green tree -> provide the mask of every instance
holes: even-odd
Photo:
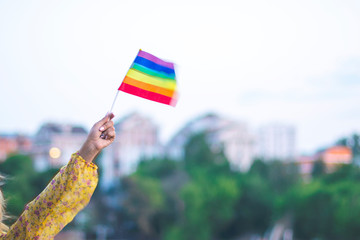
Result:
[[[35,172],[33,167],[31,158],[29,156],[21,155],[13,155],[6,159],[0,166],[0,172],[4,175],[6,180],[4,185],[2,189],[6,200],[7,200],[7,213],[15,218],[19,216],[23,210],[26,204],[30,201],[36,196],[37,192],[35,192],[34,187],[31,183],[31,181],[35,176]]]
[[[121,205],[125,211],[119,211],[119,218],[133,220],[136,224],[136,230],[148,238],[157,238],[167,240],[190,240],[233,239],[249,232],[263,234],[275,220],[291,209],[285,197],[293,188],[299,184],[299,176],[295,164],[286,164],[277,161],[271,162],[255,161],[248,173],[241,173],[232,171],[220,145],[212,145],[208,144],[209,135],[203,133],[195,135],[188,139],[184,149],[184,161],[174,161],[167,159],[155,159],[142,161],[138,166],[137,171],[132,175],[122,179],[123,200]],[[294,194],[293,199],[297,200],[298,196]]]
[[[301,188],[297,189],[298,196],[296,203],[295,215],[295,219],[294,224],[296,237],[299,237],[301,239],[311,239],[316,238],[323,239],[327,239],[328,236],[334,236],[334,208],[335,206],[332,200],[332,192],[325,188],[321,182],[312,182],[312,183],[305,185]]]
[[[151,159],[140,162],[135,173],[128,177],[122,178],[122,190],[125,196],[123,203],[126,215],[131,220],[135,221],[138,229],[145,237],[159,237],[163,235],[167,227],[171,225],[178,217],[178,212],[182,210],[183,205],[178,193],[180,188],[184,185],[186,178],[182,171],[178,162],[167,159]]]
[[[228,162],[223,153],[218,147],[216,153],[208,143],[206,134],[202,133],[193,136],[189,139],[184,149],[184,167],[185,171],[188,176],[188,181],[180,191],[181,198],[184,203],[184,211],[177,225],[169,228],[164,239],[203,239],[222,238],[224,232],[231,223],[234,217],[234,206],[241,193],[236,177],[236,173],[232,172]]]
[[[184,147],[184,160],[186,170],[191,176],[192,172],[192,168],[196,170],[199,167],[204,167],[210,171],[213,167],[217,171],[221,170],[221,169],[228,173],[229,169],[229,164],[220,146],[216,146],[216,152],[211,148],[208,142],[206,133],[199,133],[190,137]]]
[[[355,133],[348,137],[344,137],[340,139],[336,142],[337,145],[346,146],[352,149],[353,157],[354,163],[359,164],[360,164],[360,135],[356,133]]]
[[[336,231],[337,239],[358,239],[360,235],[360,231],[359,227],[360,223],[360,187],[359,182],[347,181],[342,181],[330,187],[334,194],[332,197],[335,206],[334,211],[334,219],[335,217],[334,227]]]
[[[322,175],[311,182],[306,184],[299,185],[292,190],[292,197],[286,200],[293,203],[294,217],[295,237],[302,239],[328,239],[332,240],[343,239],[357,239],[360,234],[360,230],[358,227],[360,224],[360,193],[360,172],[359,168],[352,165],[344,165],[331,174]]]
[[[56,173],[59,169],[51,169],[47,171],[40,173],[35,172],[33,165],[32,160],[29,156],[25,155],[13,155],[8,158],[2,163],[0,165],[0,171],[5,177],[5,183],[2,188],[7,204],[6,210],[8,215],[11,217],[8,223],[10,224],[23,212],[25,205],[35,198],[45,187],[47,184]]]
[[[202,173],[198,172],[197,178],[185,185],[181,192],[182,199],[184,200],[185,207],[184,216],[185,220],[183,226],[185,234],[185,239],[192,239],[196,235],[198,239],[210,239],[213,237],[220,237],[232,222],[235,213],[234,208],[235,204],[241,193],[236,180],[233,176],[208,174],[208,172],[204,171]]]
[[[165,203],[165,199],[164,194],[162,190],[160,182],[156,179],[152,178],[140,177],[136,177],[132,176],[123,180],[123,184],[128,193],[128,197],[123,203],[123,205],[127,211],[136,221],[138,226],[143,233],[148,236],[156,236],[156,231],[152,222],[158,212],[164,207]]]
[[[324,163],[321,159],[318,159],[318,160],[314,162],[313,168],[311,174],[311,175],[313,178],[317,178],[323,176],[325,173],[326,175],[326,167]]]
[[[253,163],[249,171],[248,175],[250,178],[254,176],[258,177],[269,184],[271,191],[274,191],[279,194],[283,194],[289,190],[292,186],[296,184],[300,181],[300,177],[297,166],[292,163],[286,163],[279,161],[275,161],[265,162],[260,159],[256,159]]]

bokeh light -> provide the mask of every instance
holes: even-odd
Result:
[[[56,147],[52,147],[49,151],[49,156],[54,159],[56,159],[60,157],[61,155],[61,151],[60,149]]]

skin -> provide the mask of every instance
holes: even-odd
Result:
[[[87,162],[92,162],[95,158],[100,152],[101,150],[109,145],[114,141],[115,137],[115,133],[114,124],[112,120],[115,114],[109,113],[102,119],[93,125],[84,143],[79,151],[79,155]],[[2,222],[4,215],[4,209],[3,207],[4,201],[1,190],[0,188],[0,233],[5,233],[9,228],[4,224]],[[0,182],[2,178],[0,175]]]
[[[102,119],[93,125],[88,135],[86,140],[80,149],[79,154],[84,160],[88,162],[92,162],[101,151],[104,148],[110,145],[114,141],[115,137],[115,133],[114,124],[112,120],[115,114],[109,113]]]

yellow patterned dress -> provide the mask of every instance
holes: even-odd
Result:
[[[76,153],[71,156],[69,163],[61,169],[44,190],[33,201],[26,205],[24,212],[10,228],[8,232],[0,234],[0,239],[13,240],[13,239],[30,240],[46,240],[53,239],[76,215],[80,211],[87,205],[98,183],[98,179],[97,166],[92,163],[88,163]]]

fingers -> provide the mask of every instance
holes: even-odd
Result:
[[[109,118],[109,120],[112,120],[113,119],[115,115],[113,113],[109,113],[107,114]]]
[[[102,126],[107,122],[109,122],[112,118],[113,120],[114,114],[112,113],[107,113],[106,116],[96,123],[95,126],[97,126],[101,132],[100,127]]]
[[[98,122],[99,124],[101,123],[102,125],[97,129],[101,132],[100,137],[100,138],[108,140],[109,139],[115,138],[115,129],[113,125],[114,125],[113,121],[110,120],[114,117],[114,114],[110,113]]]
[[[114,124],[113,121],[107,121],[109,122],[105,122],[102,126],[99,127],[99,131],[103,132],[112,127],[113,127]]]
[[[106,140],[110,140],[114,139],[116,134],[115,132],[115,128],[113,127],[114,126],[110,127],[103,132],[102,133],[100,136],[101,138]]]

